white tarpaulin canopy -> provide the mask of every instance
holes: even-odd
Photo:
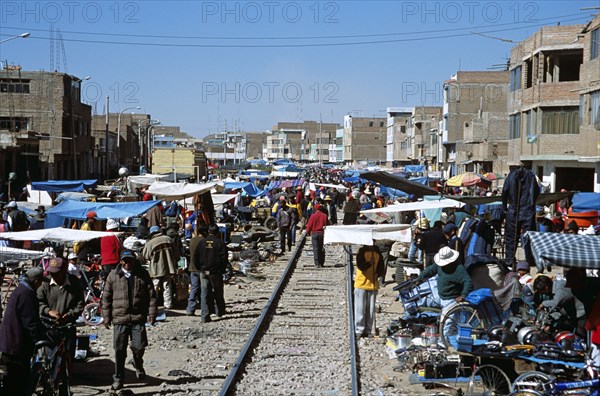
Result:
[[[24,241],[41,240],[61,243],[77,241],[84,241],[111,235],[119,235],[121,232],[103,232],[93,231],[73,230],[73,229],[57,227],[58,228],[54,228],[16,232],[6,232],[0,234],[0,239],[5,239],[19,241]]]
[[[45,254],[41,251],[37,251],[8,247],[4,246],[0,246],[0,261],[5,262],[16,261],[20,261],[34,259],[40,259]]]
[[[410,225],[406,224],[368,224],[366,225],[351,225],[329,226],[325,228],[324,239],[324,244],[346,244],[373,245],[374,240],[388,240],[411,243],[411,234]]]
[[[212,199],[215,209],[218,209],[218,206],[223,204],[235,198],[237,194],[211,194]],[[194,203],[192,202],[186,202],[186,209],[194,209]],[[182,206],[183,206],[185,201],[181,200],[177,202]]]
[[[436,200],[412,202],[408,203],[398,203],[381,208],[378,208],[360,211],[360,213],[364,215],[369,219],[378,223],[385,221],[390,218],[394,214],[399,212],[447,208],[449,207],[454,208],[459,208],[465,205],[464,203],[451,199],[436,199]]]
[[[209,191],[217,185],[214,182],[198,184],[194,183],[175,183],[156,181],[149,186],[149,187],[146,191],[147,193],[158,197],[162,199],[173,200],[179,200],[205,193],[205,192]]]
[[[348,187],[345,186],[340,184],[336,185],[334,184],[314,183],[310,183],[311,186],[310,187],[311,190],[315,190],[317,189],[313,187],[316,186],[321,186],[329,188],[333,188],[341,190],[348,190]]]
[[[131,176],[127,177],[128,190],[131,191],[135,190],[136,187],[149,185],[158,180],[162,180],[171,177],[171,175],[143,174],[145,175]]]

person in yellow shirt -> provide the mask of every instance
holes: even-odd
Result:
[[[357,270],[354,285],[354,309],[355,331],[357,337],[367,337],[371,336],[376,306],[376,297],[379,286],[378,278],[384,275],[384,262],[382,254],[380,250],[377,246],[368,246],[364,245],[359,250],[356,256]]]

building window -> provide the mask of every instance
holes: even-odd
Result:
[[[370,122],[369,123],[369,127],[373,127],[374,123],[372,121]]]
[[[22,130],[29,130],[28,125],[28,118],[24,117],[0,117],[0,130],[7,130],[11,132],[18,132]]]
[[[406,126],[402,125],[401,127],[400,125],[400,132],[402,133],[406,133]]]
[[[5,93],[30,93],[30,80],[18,79],[0,79],[0,92]]]
[[[509,80],[509,87],[512,92],[521,88],[521,74],[522,68],[521,66],[517,66],[517,67],[510,71]]]
[[[521,115],[522,114],[519,113],[512,115],[509,118],[509,139],[517,139],[521,137]]]
[[[400,147],[402,151],[406,151],[407,149],[407,143],[408,142],[404,141],[402,142],[401,143],[401,147]]]
[[[548,108],[542,109],[542,134],[579,134],[579,108],[556,107],[558,108]]]
[[[596,125],[600,125],[600,91],[597,91],[590,94],[590,120],[591,124]],[[598,31],[598,29],[595,30]]]
[[[531,58],[525,61],[525,79],[526,77],[525,84],[525,88],[529,88],[532,87],[533,77],[534,72],[533,69],[533,59]]]
[[[380,127],[383,127],[384,126],[384,122],[380,122]]]
[[[591,33],[591,44],[590,55],[590,59],[594,59],[598,57],[599,56],[600,48],[600,28],[595,28]]]

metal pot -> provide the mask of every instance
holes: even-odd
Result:
[[[391,338],[394,342],[394,346],[398,349],[403,349],[408,348],[411,344],[412,340],[412,336],[407,334],[395,334],[391,336]]]

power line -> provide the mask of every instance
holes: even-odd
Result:
[[[444,39],[500,32],[511,31],[535,27],[549,26],[546,22],[541,24],[529,25],[521,27],[516,27],[501,29],[497,29],[480,32],[471,32],[459,34],[432,36],[385,40],[362,41],[356,42],[326,43],[281,44],[233,44],[229,45],[223,44],[196,44],[142,42],[129,42],[117,41],[95,40],[73,39],[64,39],[64,41],[97,44],[125,45],[130,46],[165,47],[212,48],[289,48],[312,47],[330,47],[360,45],[385,44],[403,42]],[[30,39],[47,40],[50,38],[30,36]],[[582,18],[574,18],[560,21],[561,22],[569,22],[581,19]]]
[[[145,34],[113,33],[72,31],[68,31],[62,30],[63,33],[98,36],[119,37],[127,37],[161,39],[168,39],[213,40],[311,40],[334,39],[357,38],[383,37],[439,33],[487,28],[493,26],[497,27],[527,24],[530,22],[521,21],[517,22],[512,22],[465,27],[430,30],[419,32],[401,32],[383,33],[348,35],[316,36],[259,37],[237,36],[189,36],[167,35],[151,35]],[[550,21],[558,22],[559,17],[561,21],[568,21],[561,18],[568,18],[573,17],[586,18],[590,17],[588,13],[576,13],[574,14],[562,15],[536,19],[535,22]],[[28,28],[28,31],[47,32],[50,30],[44,29]],[[22,30],[24,27],[10,27],[4,26],[3,29],[14,30]],[[527,26],[540,26],[536,24]]]

